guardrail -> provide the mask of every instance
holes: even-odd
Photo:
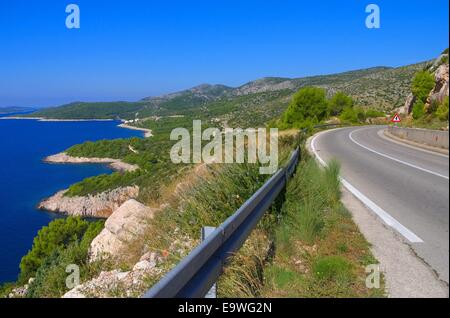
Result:
[[[173,269],[167,274],[142,297],[147,298],[195,298],[204,297],[217,280],[229,259],[243,244],[264,214],[287,184],[288,179],[292,176],[299,161],[301,153],[299,146],[292,154],[286,166],[280,169],[230,217],[218,227],[200,244]]]

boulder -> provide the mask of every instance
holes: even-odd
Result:
[[[133,199],[130,199],[124,203],[112,213],[105,223],[105,227],[97,237],[92,242],[90,248],[90,260],[93,261],[99,258],[119,255],[125,246],[138,236],[141,235],[147,226],[149,220],[153,218],[155,210],[144,205]]]

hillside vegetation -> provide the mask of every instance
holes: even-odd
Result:
[[[59,107],[46,109],[35,112],[29,116],[66,119],[109,118],[133,119],[137,118],[141,119],[154,116],[186,115],[195,116],[205,113],[217,117],[219,121],[237,125],[261,125],[280,115],[286,108],[292,95],[302,87],[313,86],[324,89],[328,98],[332,96],[339,91],[351,96],[357,104],[363,107],[369,107],[380,110],[390,110],[403,105],[405,98],[409,93],[413,75],[424,67],[425,63],[421,63],[397,68],[378,67],[336,74],[289,79],[272,77],[260,79],[235,88],[219,85],[212,85],[204,84],[184,91],[157,97],[149,97],[137,102],[73,103]]]
[[[449,61],[448,48],[434,61],[429,63],[421,70],[414,75],[411,85],[411,93],[406,103],[405,110],[411,112],[410,118],[403,122],[402,125],[409,126],[436,129],[445,129],[448,127],[449,105],[449,97],[448,93],[449,81]]]

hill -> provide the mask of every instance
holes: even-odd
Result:
[[[17,113],[30,112],[34,110],[33,108],[26,107],[22,107],[13,106],[9,107],[0,107],[0,114],[8,114]]]
[[[136,102],[113,102],[91,103],[78,102],[53,108],[36,111],[31,116],[60,119],[112,118],[131,119],[158,116],[183,115],[198,115],[202,117],[206,115],[214,117],[219,121],[241,125],[246,124],[262,124],[283,112],[292,94],[300,88],[306,86],[317,86],[326,89],[328,95],[332,95],[338,91],[342,91],[353,97],[359,105],[382,110],[392,110],[402,105],[409,92],[412,78],[415,72],[423,68],[427,63],[420,63],[397,68],[377,67],[335,74],[298,78],[291,78],[269,77],[255,80],[238,87],[204,84],[182,91],[155,97],[148,97]]]

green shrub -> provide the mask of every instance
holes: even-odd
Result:
[[[366,119],[366,114],[364,110],[362,108],[358,107],[352,108],[348,107],[344,109],[339,118],[344,122],[355,123],[363,123]]]
[[[365,114],[366,118],[373,118],[384,117],[385,115],[385,113],[381,111],[373,109],[368,109]]]
[[[283,121],[288,127],[303,128],[306,121],[308,126],[311,123],[317,123],[325,119],[328,114],[328,104],[325,91],[324,89],[313,87],[306,87],[301,89],[293,96],[292,100],[283,116]]]
[[[329,111],[331,115],[335,116],[341,114],[344,109],[347,108],[353,108],[354,104],[354,102],[352,98],[344,93],[340,92],[338,92],[330,99],[329,104]]]
[[[66,279],[68,275],[66,271],[67,266],[73,264],[77,265],[80,269],[80,276],[81,280],[89,273],[88,253],[90,244],[95,237],[99,234],[103,227],[103,221],[98,221],[89,223],[87,228],[80,240],[73,242],[66,246],[59,246],[47,257],[43,261],[41,265],[36,272],[35,278],[28,291],[27,297],[38,298],[60,297],[69,290],[66,285]]]
[[[421,71],[417,73],[416,74],[412,83],[412,90],[413,94],[416,98],[424,103],[425,103],[428,96],[430,92],[433,88],[435,84],[434,78],[432,74],[430,72],[426,71]]]
[[[95,236],[103,226],[103,222],[98,222],[90,223],[77,217],[68,217],[64,219],[57,219],[49,223],[49,225],[42,228],[34,239],[32,248],[22,259],[20,265],[21,271],[19,281],[24,282],[34,275],[48,257],[49,257],[59,250],[64,248],[74,243],[83,242],[83,248],[87,250],[91,241]],[[85,240],[84,238],[85,234],[87,234]]]
[[[412,114],[413,112],[413,117],[415,120],[419,119],[423,117],[425,113],[425,106],[423,102],[420,99],[416,101],[413,107]]]
[[[347,107],[342,112],[339,118],[342,120],[340,121],[347,122],[355,123],[358,121],[358,117],[356,111],[353,109],[355,108]]]
[[[446,97],[442,103],[438,106],[436,111],[436,115],[440,120],[444,121],[448,121],[449,115],[449,97]]]

